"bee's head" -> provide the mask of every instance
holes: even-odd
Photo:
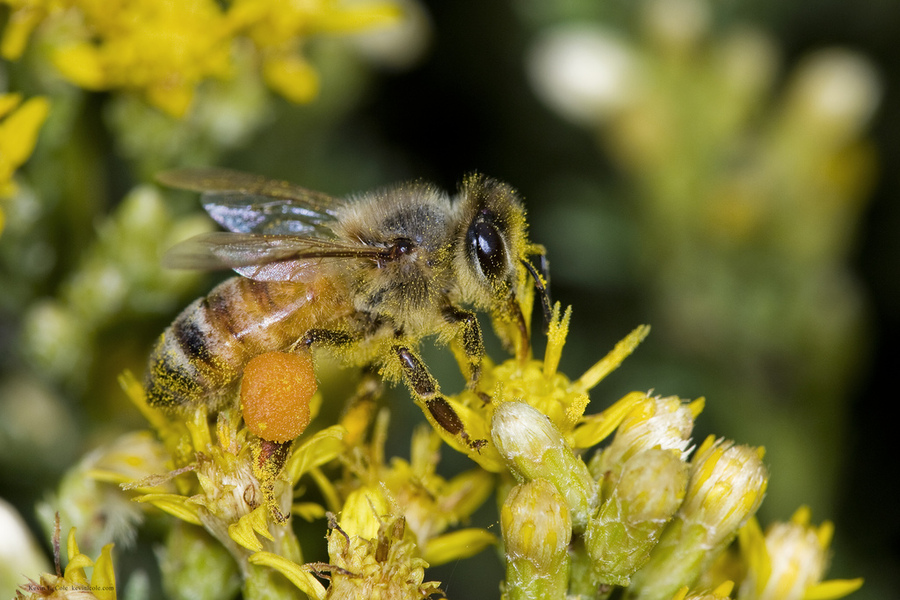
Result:
[[[490,312],[495,329],[503,342],[521,357],[528,353],[529,341],[526,314],[530,315],[531,294],[528,282],[529,274],[534,275],[545,309],[549,306],[546,282],[525,259],[529,254],[542,253],[540,249],[528,243],[524,208],[515,191],[505,183],[475,173],[465,178],[462,184],[457,209],[461,211],[459,239],[456,259],[456,270],[466,300]]]

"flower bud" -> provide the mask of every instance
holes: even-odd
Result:
[[[241,582],[237,564],[234,558],[222,544],[201,528],[177,520],[169,532],[164,546],[157,551],[164,589],[168,598],[192,598],[198,600],[235,597],[240,589]]]
[[[536,479],[512,488],[501,509],[501,524],[507,558],[507,596],[510,600],[564,597],[568,581],[568,548],[572,532],[572,524],[566,500],[552,483],[542,479]]]
[[[611,497],[603,503],[597,515],[590,521],[585,536],[585,544],[593,562],[593,570],[599,583],[628,586],[632,574],[646,562],[664,527],[676,512],[683,500],[688,479],[688,465],[681,460],[679,451],[673,450],[650,449],[637,454],[626,463]]]
[[[746,446],[735,446],[731,443],[709,437],[698,450],[692,461],[690,479],[684,501],[676,516],[666,527],[648,562],[632,578],[629,597],[644,600],[668,600],[683,586],[692,585],[726,546],[732,541],[740,527],[755,513],[763,498],[767,483],[767,471],[762,463],[760,450]]]
[[[734,446],[733,442],[720,440],[714,442],[710,436],[698,450],[692,462],[691,477],[684,503],[679,513],[688,523],[702,526],[708,531],[707,548],[721,548],[731,542],[740,527],[755,513],[762,501],[767,485],[768,477],[766,469],[762,462],[760,449],[744,446]]]
[[[541,478],[551,482],[565,498],[576,530],[583,530],[586,525],[596,498],[597,486],[583,461],[573,453],[556,426],[544,415],[526,403],[509,401],[500,404],[494,411],[491,426],[492,440],[514,475],[521,480],[528,481]]]
[[[679,459],[686,459],[687,452],[694,421],[691,408],[676,397],[662,398],[651,398],[647,397],[638,403],[623,420],[617,429],[613,442],[591,461],[591,472],[595,479],[605,478],[605,486],[614,486],[623,467],[630,458],[638,453],[651,448],[678,451]]]

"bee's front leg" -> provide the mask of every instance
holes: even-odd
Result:
[[[393,350],[399,361],[404,379],[415,397],[427,410],[431,420],[448,433],[459,438],[470,447],[477,450],[485,444],[486,440],[472,440],[466,431],[463,423],[456,412],[446,399],[441,393],[437,382],[414,351],[405,346],[399,344],[394,346]]]
[[[445,308],[442,312],[445,321],[457,328],[457,338],[465,357],[468,372],[464,373],[467,379],[467,386],[473,390],[481,374],[481,366],[485,353],[481,329],[475,314],[451,305]]]

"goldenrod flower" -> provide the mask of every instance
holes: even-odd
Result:
[[[277,0],[233,0],[228,17],[236,29],[246,32],[258,49],[262,60],[262,73],[269,87],[291,101],[299,103],[308,102],[317,95],[319,87],[318,74],[301,53],[303,41],[309,36],[320,33],[348,33],[392,23],[402,15],[397,4],[390,2],[379,2],[345,3],[334,0],[314,0],[310,2],[281,2]]]
[[[573,381],[557,370],[568,329],[571,311],[561,315],[558,303],[549,325],[547,346],[543,360],[530,359],[523,361],[514,358],[495,366],[486,359],[478,390],[466,390],[447,400],[457,413],[471,439],[485,440],[487,443],[477,448],[468,447],[453,436],[447,434],[426,410],[426,416],[445,441],[487,470],[493,472],[506,472],[506,462],[491,441],[492,420],[493,412],[506,401],[512,400],[526,403],[548,417],[571,448],[585,448],[593,446],[612,433],[633,405],[643,394],[629,395],[601,413],[585,416],[584,412],[589,402],[588,391],[620,364],[648,334],[650,328],[642,325],[633,331],[602,359]],[[486,403],[482,392],[486,392],[492,401]]]
[[[228,23],[217,4],[212,0],[141,0],[135,1],[73,0],[83,20],[84,40],[63,44],[54,54],[54,62],[64,76],[78,86],[92,90],[122,89],[141,92],[149,103],[174,116],[182,117],[189,108],[196,84],[209,77],[224,77],[229,75],[231,34]]]
[[[338,598],[420,599],[439,593],[439,582],[424,582],[424,570],[429,564],[420,557],[405,520],[379,487],[366,486],[353,491],[344,503],[339,522],[331,516],[328,537],[329,564],[301,565],[272,553],[258,552],[251,557],[252,564],[269,566],[283,574],[302,591],[313,599]],[[311,576],[310,572],[329,573],[330,584],[327,590]]]
[[[676,397],[662,398],[653,398],[646,396],[637,400],[616,429],[616,434],[612,442],[592,459],[590,465],[592,472],[597,479],[604,477],[604,485],[608,488],[616,484],[620,472],[631,458],[643,451],[651,449],[674,450],[682,460],[687,460],[694,420],[703,406],[703,399],[687,405]]]
[[[495,542],[494,535],[481,528],[458,529],[446,534],[447,529],[464,521],[483,504],[493,491],[495,477],[480,468],[470,469],[447,480],[436,472],[440,455],[441,439],[433,429],[425,425],[413,431],[410,462],[395,456],[388,466],[380,463],[386,434],[386,411],[379,415],[372,443],[371,462],[367,471],[359,474],[364,485],[381,486],[385,493],[389,493],[399,512],[403,515],[423,558],[431,565],[437,565],[474,555]]]
[[[274,517],[292,512],[293,487],[303,475],[336,457],[344,449],[341,440],[344,429],[337,425],[324,429],[298,443],[293,450],[287,449],[283,469],[271,474],[271,480],[260,480],[260,442],[243,427],[238,427],[240,416],[237,411],[224,411],[218,414],[214,436],[208,425],[206,407],[199,407],[190,420],[171,419],[147,405],[143,387],[128,374],[121,380],[131,399],[148,418],[170,452],[175,470],[168,475],[178,484],[180,493],[147,493],[135,499],[150,504],[189,523],[202,526],[231,551],[246,574],[251,569],[247,560],[252,552],[282,550],[292,558],[299,558],[294,551],[296,544],[292,531]],[[311,407],[313,416],[317,413],[322,399],[317,396]],[[194,473],[196,480],[179,476]],[[308,505],[298,509],[310,512]],[[162,473],[156,479],[167,477]]]
[[[710,591],[692,591],[686,586],[682,587],[670,600],[729,600],[734,587],[733,581],[726,581]]]
[[[679,508],[685,495],[688,478],[687,454],[694,419],[702,409],[703,401],[686,404],[677,398],[652,398],[646,395],[635,400],[617,428],[613,441],[590,461],[590,472],[600,483],[599,511],[591,519],[585,535],[585,546],[593,561],[591,566],[592,580],[604,584],[628,585],[631,575],[646,562],[665,526]]]
[[[0,56],[8,60],[15,60],[21,57],[32,31],[51,13],[57,13],[63,10],[71,4],[71,0],[2,0],[2,3],[10,6],[11,12],[0,42]]]
[[[37,140],[37,135],[49,112],[49,101],[43,97],[30,98],[23,103],[21,94],[0,94],[0,201],[15,194],[17,189],[12,177],[15,171],[26,161],[33,151]],[[2,233],[5,222],[5,216],[2,205],[0,205],[0,233]]]
[[[424,582],[424,569],[428,564],[419,557],[414,543],[408,535],[405,521],[378,488],[366,487],[358,490],[349,496],[342,512],[339,527],[332,527],[328,535],[329,559],[338,569],[331,572],[332,581],[330,595],[336,598],[396,598],[423,597],[438,591],[438,582]]]
[[[49,33],[54,51],[52,60],[64,77],[80,87],[91,90],[123,90],[139,93],[152,105],[172,116],[181,117],[188,111],[198,84],[207,79],[230,77],[233,68],[231,55],[235,44],[248,36],[259,55],[263,76],[272,89],[294,102],[308,102],[318,94],[318,75],[302,54],[302,45],[311,34],[353,32],[395,22],[402,14],[394,2],[343,3],[332,0],[315,0],[311,2],[279,2],[271,0],[236,0],[222,4],[211,0],[32,0],[1,0],[12,6],[13,11],[0,48],[4,57],[14,59],[20,56],[33,29],[46,20],[58,26]]]
[[[738,599],[744,600],[831,600],[843,597],[859,588],[863,583],[862,579],[822,581],[827,567],[829,547],[834,527],[829,521],[817,527],[810,525],[810,510],[801,506],[788,523],[776,523],[769,527],[764,536],[756,520],[752,519],[740,532],[741,550],[748,568],[746,577],[740,585]]]
[[[81,553],[75,538],[76,529],[72,528],[69,533],[67,543],[69,562],[62,575],[45,573],[40,576],[38,581],[21,586],[15,597],[19,600],[39,600],[43,598],[82,600],[116,600],[116,585],[111,553],[113,544],[105,545],[96,561]],[[90,579],[86,575],[85,568],[94,567]]]
[[[136,527],[144,520],[141,507],[132,501],[133,494],[125,494],[118,484],[144,481],[141,493],[171,493],[176,490],[171,481],[161,480],[149,482],[153,475],[165,472],[167,456],[164,448],[148,430],[124,434],[109,444],[96,449],[86,455],[66,473],[57,492],[38,504],[37,511],[45,527],[49,530],[57,515],[65,522],[79,528],[81,545],[89,554],[98,551],[102,545],[111,541],[128,543],[134,540]]]

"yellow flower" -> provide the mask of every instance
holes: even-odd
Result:
[[[380,487],[403,516],[423,558],[431,565],[437,565],[474,555],[495,542],[495,536],[486,530],[478,528],[464,528],[445,533],[447,529],[467,520],[473,512],[479,508],[494,490],[495,479],[493,475],[477,467],[447,479],[436,473],[440,459],[441,439],[428,425],[414,429],[411,442],[410,461],[394,456],[387,465],[384,458],[384,445],[387,439],[388,411],[383,408],[377,415],[369,443],[353,449],[353,459],[346,461],[349,471],[350,493],[358,486]],[[341,509],[341,493],[323,477],[318,481],[326,496],[332,499],[328,507],[335,512]]]
[[[390,2],[341,3],[335,0],[314,0],[305,2],[270,0],[233,0],[228,16],[235,28],[245,32],[257,47],[261,56],[263,76],[270,87],[289,100],[299,103],[309,102],[317,95],[319,87],[318,74],[300,53],[302,42],[311,35],[322,33],[347,33],[393,23],[402,15],[397,4]]]
[[[585,545],[593,561],[594,579],[603,584],[628,585],[632,574],[647,561],[665,526],[676,512],[684,498],[688,477],[688,468],[677,450],[650,448],[637,454],[627,461],[618,476],[616,485],[607,495],[598,512],[590,521],[584,537]]]
[[[741,584],[738,597],[742,600],[831,600],[844,597],[859,588],[864,583],[862,579],[822,581],[827,567],[828,551],[833,531],[833,525],[827,521],[818,527],[810,526],[810,510],[802,506],[794,515],[789,523],[777,523],[769,527],[764,536],[756,519],[750,521],[740,532],[741,551],[748,566],[747,576]]]
[[[697,592],[691,592],[687,586],[682,587],[670,600],[729,600],[734,584],[730,581],[726,581],[711,591]]]
[[[0,42],[0,56],[8,60],[15,60],[21,57],[31,33],[49,14],[61,11],[71,4],[71,0],[2,0],[0,3],[10,5],[11,12]]]
[[[398,509],[379,487],[366,486],[356,490],[349,495],[344,505],[339,522],[330,516],[328,539],[329,564],[302,565],[292,562],[272,553],[260,552],[251,557],[252,564],[269,566],[280,572],[305,593],[316,600],[327,598],[424,598],[440,592],[438,582],[424,582],[424,570],[429,564],[418,556],[418,551],[403,517],[399,515]],[[310,576],[310,571],[330,573],[330,584],[327,590]]]
[[[510,401],[501,403],[493,412],[491,435],[494,446],[507,463],[509,469],[518,480],[527,482],[540,479],[553,484],[565,500],[572,523],[577,530],[583,531],[594,509],[598,490],[598,486],[582,459],[574,454],[571,447],[567,444],[558,428],[543,414],[527,403]]]
[[[92,90],[122,89],[141,92],[149,103],[176,117],[184,115],[190,106],[196,84],[209,77],[224,77],[229,74],[231,38],[229,25],[217,4],[211,0],[140,0],[134,1],[74,0],[83,20],[84,39],[63,45],[54,53],[54,62],[64,76],[77,85]]]
[[[633,406],[618,426],[614,440],[591,460],[591,471],[598,480],[603,476],[605,488],[610,488],[616,484],[619,473],[631,458],[645,451],[652,449],[675,450],[683,461],[687,459],[694,421],[702,409],[704,401],[702,399],[686,405],[678,397],[654,398],[646,396],[636,400]]]
[[[152,505],[189,523],[201,525],[229,549],[238,561],[246,563],[251,552],[292,548],[295,541],[292,532],[277,515],[291,513],[294,487],[303,475],[332,460],[343,451],[343,428],[335,425],[298,441],[295,449],[286,444],[283,467],[268,480],[260,478],[260,441],[244,427],[239,427],[240,415],[238,411],[224,411],[218,414],[213,437],[205,407],[199,407],[191,419],[170,418],[148,406],[143,388],[129,373],[120,379],[130,398],[148,419],[169,451],[175,471],[132,483],[129,488],[144,487],[148,482],[167,478],[174,479],[180,493],[147,493],[134,500]],[[322,403],[317,395],[311,405],[311,413],[314,417]],[[299,510],[311,514],[325,513],[302,505]],[[195,473],[195,479],[181,476]]]
[[[14,172],[26,161],[33,151],[37,140],[37,135],[49,112],[49,101],[43,97],[33,97],[23,103],[20,94],[0,94],[0,200],[15,195],[17,188],[12,179]],[[3,230],[5,219],[4,213],[0,205],[0,234]]]
[[[496,366],[485,360],[484,371],[477,390],[466,390],[448,400],[462,421],[471,439],[486,440],[485,444],[476,449],[467,446],[444,431],[428,412],[424,411],[434,427],[448,444],[466,454],[483,468],[492,472],[507,472],[506,462],[491,441],[492,416],[498,406],[507,401],[525,402],[547,417],[559,431],[567,445],[576,449],[594,446],[612,432],[630,410],[645,394],[630,394],[601,413],[585,416],[584,412],[589,402],[588,391],[620,364],[648,334],[649,326],[638,327],[617,344],[615,348],[577,379],[573,381],[557,370],[568,329],[571,311],[567,310],[563,316],[557,303],[549,326],[547,346],[543,360],[530,359],[523,361],[512,359]],[[485,402],[483,396],[484,391],[490,398],[491,402]]]
[[[474,555],[495,541],[494,536],[485,530],[475,528],[458,530],[444,535],[446,529],[465,520],[484,503],[493,490],[495,477],[479,468],[463,472],[448,480],[437,474],[436,470],[440,455],[441,438],[429,427],[415,429],[412,440],[410,463],[398,457],[392,459],[389,466],[382,466],[376,479],[368,478],[369,485],[377,485],[380,481],[391,494],[415,539],[425,560],[430,564],[437,565]]]
[[[38,582],[33,581],[20,587],[16,597],[20,600],[38,600],[42,598],[90,600],[116,600],[116,586],[111,553],[113,544],[104,545],[98,558],[94,561],[80,552],[75,537],[76,529],[72,528],[69,533],[67,543],[69,562],[61,576],[47,573],[41,575]],[[84,570],[89,567],[94,567],[89,580]],[[55,540],[58,542],[58,533]]]
[[[318,94],[319,84],[317,70],[303,57],[302,46],[311,35],[355,32],[395,23],[403,14],[397,3],[386,1],[344,3],[333,0],[315,0],[304,2],[280,2],[276,0],[237,0],[221,3],[209,0],[0,0],[13,8],[0,48],[4,58],[19,59],[32,31],[44,21],[56,26],[47,27],[53,62],[66,79],[88,90],[122,90],[139,93],[147,102],[174,117],[183,117],[191,105],[197,85],[208,78],[228,78],[233,70],[232,55],[234,44],[246,36],[258,53],[263,77],[271,88],[293,102],[308,102]]]
[[[174,485],[169,481],[159,479],[153,481],[152,476],[165,470],[166,453],[161,444],[147,431],[125,433],[110,443],[90,452],[68,471],[62,480],[57,491],[38,504],[37,511],[45,527],[50,526],[57,515],[66,523],[77,526],[82,547],[89,553],[98,552],[102,545],[111,541],[133,541],[136,530],[144,516],[140,505],[131,501],[133,494],[125,494],[118,486],[123,483],[144,482],[139,493],[165,493],[174,491]]]
[[[635,400],[619,425],[613,441],[592,459],[589,465],[592,476],[600,483],[599,509],[590,521],[585,536],[585,545],[593,561],[592,577],[596,582],[605,584],[628,585],[632,574],[646,562],[667,524],[679,508],[685,496],[688,479],[687,459],[694,421],[704,406],[703,399],[687,404],[675,397],[656,398],[631,394]]]

